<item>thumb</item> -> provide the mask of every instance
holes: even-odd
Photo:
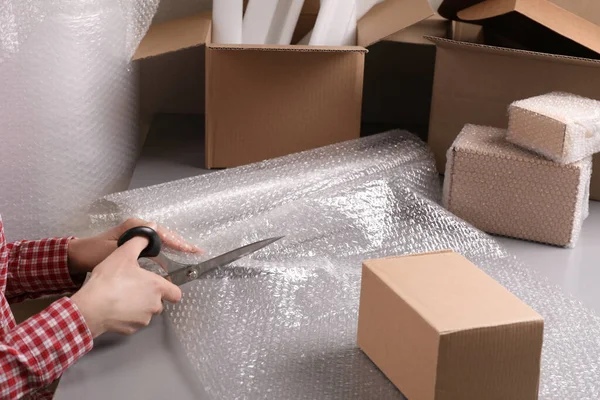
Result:
[[[116,250],[118,252],[126,255],[136,260],[144,249],[148,246],[149,242],[148,238],[136,236],[132,238],[125,243]]]
[[[162,277],[156,276],[156,278],[160,281],[161,293],[163,299],[172,303],[176,303],[180,301],[182,297],[182,293],[180,288]]]

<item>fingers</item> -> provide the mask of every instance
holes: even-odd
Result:
[[[126,325],[128,326],[119,327],[121,328],[116,329],[117,333],[127,336],[130,336],[136,333],[139,329],[139,327],[137,327],[130,325]]]
[[[146,279],[148,279],[148,284],[154,285],[160,294],[161,298],[160,300],[164,300],[168,301],[172,303],[176,303],[180,301],[182,297],[182,293],[180,288],[176,285],[172,283],[168,280],[152,272],[146,270],[140,269],[140,273],[146,275]]]
[[[142,319],[138,322],[133,322],[125,323],[119,326],[115,327],[115,331],[121,335],[130,336],[136,333],[140,330],[149,325],[151,320],[151,314]]]
[[[157,232],[160,236],[165,245],[175,250],[191,253],[200,254],[205,253],[201,249],[186,242],[184,238],[177,234],[159,226]]]
[[[138,236],[132,238],[126,242],[120,247],[115,251],[117,252],[126,254],[132,259],[136,260],[144,249],[148,246],[149,242],[148,238]]]
[[[130,218],[120,225],[119,235],[132,228],[140,226],[146,226],[156,230],[161,239],[167,247],[180,251],[190,253],[201,254],[205,253],[202,249],[190,244],[182,237],[174,232],[161,227],[155,222],[148,222],[138,218]]]
[[[129,218],[124,222],[121,225],[123,233],[129,229],[140,226],[145,226],[149,227],[153,229],[156,229],[157,225],[155,222],[148,222],[138,218]]]
[[[136,227],[145,226],[157,230],[158,226],[155,222],[147,222],[143,220],[136,218],[129,218],[117,226],[112,228],[107,232],[103,236],[107,239],[116,240],[128,230]]]
[[[160,280],[159,287],[161,291],[162,299],[163,299],[172,303],[176,303],[180,301],[182,297],[182,293],[180,288],[172,283],[161,277],[156,277]]]
[[[161,301],[157,301],[157,305],[156,303],[153,309],[152,308],[152,313],[155,314],[160,314],[163,312],[164,308],[163,302]]]

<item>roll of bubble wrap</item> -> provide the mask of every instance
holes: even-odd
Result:
[[[588,216],[588,203],[592,161],[590,156],[577,163],[565,165],[555,163],[506,141],[506,131],[502,129],[472,125],[466,125],[448,151],[444,190],[444,205],[453,213],[486,232],[560,246],[573,247],[578,239],[584,219]]]
[[[0,6],[0,84],[3,94],[0,98],[0,112],[2,152],[0,159],[0,211],[3,215],[9,240],[69,234],[87,223],[86,214],[91,202],[102,195],[127,188],[137,155],[138,146],[136,74],[129,60],[150,22],[158,0],[100,0],[74,1],[19,0],[5,1]]]
[[[509,107],[509,124],[507,140],[561,164],[573,163],[584,159],[600,151],[600,101],[586,98],[568,93],[553,92],[548,94],[538,96],[514,102]]]
[[[450,214],[438,204],[441,190],[435,164],[425,145],[412,135],[395,131],[252,165],[108,196],[96,203],[91,215],[92,231],[101,230],[132,215],[157,221],[179,232],[213,256],[252,241],[276,235],[286,235],[285,239],[212,275],[183,287],[184,299],[180,304],[168,307],[168,316],[209,398],[346,399],[390,399],[403,397],[356,346],[356,335],[362,260],[387,256],[448,249],[457,250],[543,315],[546,324],[541,389],[541,399],[596,399],[600,394],[597,372],[600,364],[600,318],[539,276],[501,248],[495,240]]]

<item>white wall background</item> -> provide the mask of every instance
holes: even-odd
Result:
[[[202,12],[209,11],[212,9],[212,0],[161,0],[159,7],[154,19],[154,22],[159,22],[163,21],[195,14]]]
[[[212,0],[161,0],[160,6],[154,19],[154,22],[159,22],[175,18],[179,18],[190,15],[211,10],[212,8]],[[429,0],[430,3],[436,11],[443,0]]]

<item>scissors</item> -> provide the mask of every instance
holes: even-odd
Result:
[[[197,264],[185,264],[179,263],[167,257],[161,252],[162,246],[162,242],[157,232],[151,228],[144,226],[140,226],[129,229],[121,235],[117,243],[119,247],[134,237],[143,237],[149,239],[149,244],[140,254],[138,258],[156,258],[160,265],[167,269],[168,274],[164,277],[179,286],[197,279],[216,268],[224,266],[249,255],[283,238],[284,237],[276,237],[263,240],[244,246],[210,259]]]

